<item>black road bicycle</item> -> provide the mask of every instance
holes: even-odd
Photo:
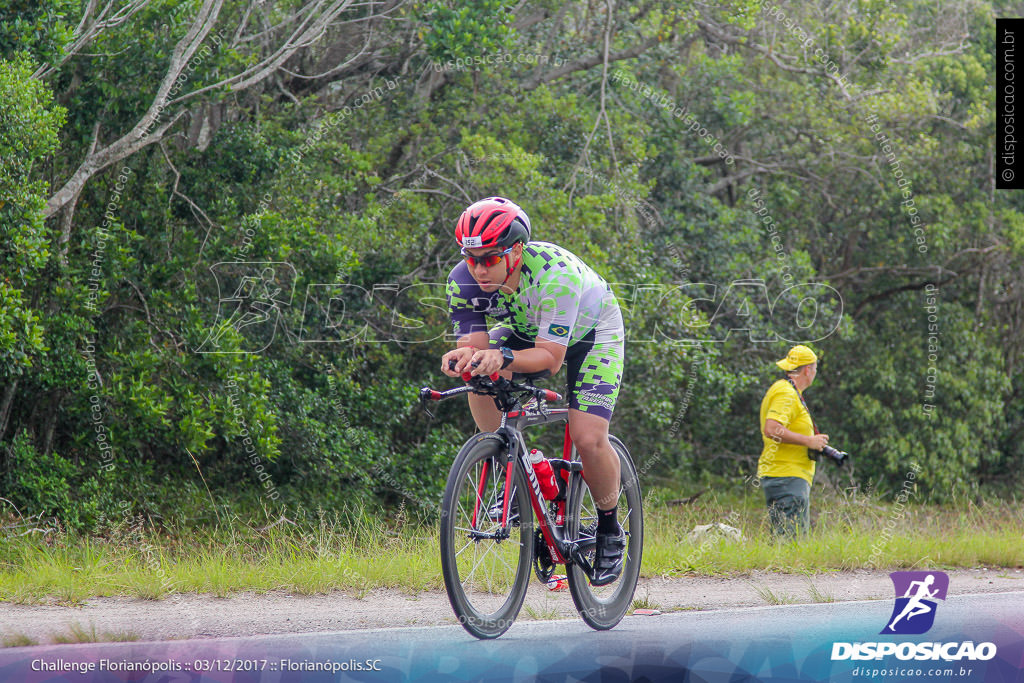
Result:
[[[621,576],[611,584],[594,587],[590,582],[596,543],[597,509],[584,477],[583,468],[568,431],[568,408],[548,408],[547,403],[562,399],[558,393],[531,384],[551,373],[546,371],[528,375],[514,374],[511,381],[496,374],[489,377],[462,375],[467,385],[442,392],[423,387],[420,392],[421,405],[471,392],[492,396],[502,418],[497,431],[476,434],[466,441],[454,460],[445,489],[441,511],[440,547],[444,581],[451,605],[462,627],[479,639],[497,638],[512,625],[526,597],[531,566],[540,582],[547,584],[558,565],[564,565],[571,597],[585,623],[601,631],[616,626],[630,607],[639,577],[643,543],[642,497],[635,466],[625,445],[613,435],[609,439],[620,460],[621,484],[618,502],[619,520],[628,537]],[[522,432],[524,428],[553,423],[565,423],[562,459],[550,459],[559,493],[552,501],[543,497]]]

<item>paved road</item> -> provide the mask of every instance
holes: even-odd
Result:
[[[0,680],[73,680],[340,681],[602,680],[606,681],[665,680],[693,682],[915,680],[999,683],[1024,680],[1024,592],[951,597],[937,607],[934,626],[925,636],[879,636],[893,609],[892,600],[736,609],[627,618],[610,632],[593,632],[579,620],[518,623],[498,641],[478,642],[457,626],[412,628],[152,643],[128,643],[18,648],[0,651]],[[989,661],[902,661],[892,656],[880,661],[831,661],[834,642],[992,642],[998,650]],[[109,666],[164,667],[172,671],[144,676],[139,672],[77,671],[104,663]],[[888,669],[891,675],[858,675],[857,667]],[[255,661],[261,672],[223,671]],[[318,667],[336,670],[309,671]]]

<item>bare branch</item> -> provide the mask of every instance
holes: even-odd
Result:
[[[83,47],[106,29],[116,27],[121,25],[146,6],[152,0],[131,0],[108,19],[107,15],[117,0],[109,0],[97,16],[90,21],[90,17],[96,6],[97,0],[89,0],[82,17],[72,36],[73,43],[65,49],[63,57],[54,65],[42,65],[33,73],[33,78],[42,79],[46,77],[79,53]]]
[[[767,172],[767,169],[761,168],[750,168],[735,174],[723,177],[705,190],[708,194],[713,195],[728,189],[732,185],[737,184],[747,178],[763,173]]]
[[[296,73],[281,66],[280,71],[281,71],[293,77],[306,80],[314,80],[330,78],[336,76],[362,56],[366,54],[374,36],[372,25],[366,32],[366,37],[361,48],[353,56],[342,63],[338,64],[324,72],[313,75],[307,75]]]
[[[407,189],[404,191],[411,193],[436,194],[450,199],[457,203],[463,203],[468,200],[468,201],[472,202],[474,198],[467,196],[465,192],[460,186],[459,190],[463,192],[464,197],[460,198],[451,194],[438,189],[428,188],[413,188]]]
[[[949,56],[962,54],[966,50],[967,46],[963,39],[955,47],[947,49],[941,49],[917,54],[903,58],[891,58],[894,63],[909,65],[925,59],[936,57]]]
[[[613,0],[606,0],[608,15],[604,35],[602,73],[600,97],[600,116],[604,119],[608,138],[609,150],[612,158],[613,166],[618,173],[618,164],[614,147],[614,141],[611,130],[610,121],[606,109],[606,95],[609,63],[608,59],[611,36],[612,23],[612,19],[614,12],[614,7]]]
[[[175,46],[168,68],[149,108],[131,131],[113,143],[96,152],[87,155],[70,179],[48,200],[44,215],[50,217],[66,205],[82,188],[89,179],[112,164],[129,156],[145,146],[159,140],[170,125],[178,120],[184,111],[172,117],[168,123],[153,129],[167,105],[167,99],[185,68],[215,24],[224,0],[205,0],[195,20],[186,33]]]
[[[534,74],[525,79],[522,84],[523,90],[532,90],[547,82],[566,76],[577,71],[586,70],[604,62],[606,57],[602,54],[597,54],[568,62],[562,66],[545,73]],[[612,53],[607,58],[607,63],[612,63],[633,58],[643,53],[658,43],[657,37],[652,37],[632,47]]]
[[[386,13],[401,7],[407,0],[356,2],[352,0],[309,0],[269,29],[263,30],[269,22],[258,3],[248,3],[235,31],[228,27],[217,32],[213,40],[219,46],[228,46],[228,36],[234,35],[233,41],[258,40],[253,46],[258,55],[252,64],[218,82],[183,94],[179,92],[187,80],[197,54],[204,55],[211,49],[202,45],[214,31],[225,0],[203,0],[184,35],[175,45],[165,71],[148,108],[130,130],[109,144],[91,148],[71,175],[48,200],[44,215],[49,218],[68,205],[92,177],[150,144],[160,141],[172,125],[188,113],[181,105],[209,92],[225,88],[238,92],[259,84],[280,70],[287,60],[320,39],[328,28],[339,23],[338,18],[343,12],[354,8],[382,6]],[[79,28],[78,49],[103,29],[122,24],[152,0],[119,0],[128,3],[118,8],[115,0],[88,0]],[[364,59],[368,43],[356,55],[327,72],[328,77]],[[258,21],[262,23],[260,38],[244,35],[244,27]],[[359,21],[369,21],[382,15],[371,11],[368,16],[359,17]],[[194,212],[199,208],[190,203]]]
[[[600,108],[592,129],[586,140],[583,148],[574,166],[571,174],[563,187],[563,191],[574,185],[577,172],[581,164],[585,158],[602,119],[606,121],[608,137],[614,164],[617,168],[617,159],[615,161],[613,139],[611,135],[610,124],[607,124],[606,97],[606,92],[608,68],[608,56],[614,7],[611,0],[606,0],[606,6],[608,14],[605,26],[601,84],[600,89]]]
[[[329,24],[351,5],[352,0],[336,0],[326,9],[320,12],[321,7],[326,4],[325,0],[315,0],[299,10],[296,16],[305,15],[291,34],[276,51],[264,59],[240,73],[173,99],[167,105],[179,104],[208,91],[229,86],[232,92],[243,90],[263,80],[278,69],[299,50],[319,40]]]
[[[471,202],[475,200],[459,183],[440,174],[429,168],[425,170],[431,175],[455,187],[463,194],[465,201]]]
[[[77,192],[72,198],[68,205],[62,220],[62,225],[61,234],[58,245],[58,260],[62,265],[66,265],[66,259],[71,232],[73,219],[75,208],[80,192]],[[100,123],[98,120],[94,125],[91,143],[86,156],[91,155],[95,150],[98,142],[100,127]]]
[[[511,26],[518,31],[524,31],[545,20],[550,16],[551,12],[547,9],[542,9],[534,13],[525,17],[518,18]],[[563,13],[567,10],[567,6],[563,6],[559,13]]]
[[[200,248],[200,255],[204,247],[212,230],[216,225],[203,209],[187,196],[178,190],[181,175],[172,162],[168,154],[163,141],[161,139],[159,146],[165,160],[175,176],[175,180],[172,189],[172,197],[177,196],[181,198],[188,204],[194,215],[197,219],[201,218],[206,224],[206,235]]]

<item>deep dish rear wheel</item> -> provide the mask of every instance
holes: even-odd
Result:
[[[621,486],[618,502],[618,520],[627,534],[627,544],[621,576],[613,583],[603,586],[593,586],[581,567],[573,562],[567,569],[567,580],[573,600],[581,616],[588,625],[597,630],[607,630],[619,623],[631,604],[640,573],[643,543],[643,526],[642,497],[636,471],[629,453],[620,440],[613,436],[609,439],[620,460]],[[569,488],[567,511],[567,537],[587,547],[584,555],[588,562],[593,563],[597,517],[597,509],[589,489],[582,477],[574,476]]]
[[[512,522],[505,538],[499,510],[504,497],[507,451],[504,440],[494,433],[475,435],[464,445],[453,464],[446,487],[442,504],[440,539],[443,577],[450,602],[462,626],[475,637],[483,639],[499,637],[514,621],[525,599],[531,568],[533,542],[532,510],[523,474],[515,467],[509,517]]]

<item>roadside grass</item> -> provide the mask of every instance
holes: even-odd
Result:
[[[769,605],[774,605],[795,604],[799,601],[797,597],[784,593],[774,593],[769,587],[752,583],[753,590]]]
[[[662,606],[660,603],[651,600],[650,596],[649,589],[645,589],[643,597],[635,596],[631,604],[630,610],[633,611],[640,609],[647,609],[660,610]]]
[[[811,581],[808,588],[808,594],[812,602],[817,603],[831,603],[836,601],[834,595],[820,589]]]
[[[812,500],[812,530],[800,541],[777,541],[770,536],[762,492],[755,490],[739,495],[705,496],[691,504],[667,505],[673,498],[672,492],[658,491],[648,496],[643,564],[646,576],[721,575],[766,571],[797,573],[870,569],[891,570],[921,567],[998,567],[1021,568],[1024,564],[1024,516],[1015,502],[991,501],[979,506],[972,500],[961,500],[948,505],[900,505],[870,497],[832,492],[816,493]],[[721,522],[740,529],[744,540],[736,541],[727,536],[713,535],[691,539],[688,535],[695,526]]]
[[[112,632],[106,631],[98,632],[93,624],[86,628],[76,622],[70,624],[66,633],[55,633],[51,635],[51,641],[56,644],[94,643],[99,642],[126,642],[139,640],[139,635],[131,632]]]
[[[0,636],[0,644],[4,647],[18,647],[33,646],[38,644],[38,641],[23,633],[17,632]]]
[[[387,520],[375,511],[359,510],[344,517],[323,515],[305,524],[224,516],[219,524],[193,527],[113,529],[100,536],[80,536],[57,530],[42,537],[12,537],[0,542],[0,600],[16,603],[80,605],[92,597],[125,596],[155,601],[176,593],[203,593],[225,598],[239,591],[262,593],[277,590],[306,596],[341,590],[362,599],[378,589],[396,589],[412,594],[442,587],[436,523],[406,520],[401,512]],[[1015,501],[976,502],[966,499],[944,506],[900,505],[875,497],[816,490],[812,503],[813,530],[799,542],[778,542],[769,536],[762,492],[748,487],[709,493],[687,504],[668,504],[690,492],[665,489],[649,491],[645,501],[645,541],[642,575],[648,577],[748,575],[756,571],[812,574],[865,568],[887,570],[916,568],[1003,567],[1014,571],[1024,566],[1024,518]],[[723,535],[689,538],[694,526],[721,522],[742,530],[740,542]],[[829,601],[832,597],[818,592],[812,582],[809,595],[816,601]],[[766,602],[783,597],[764,594]]]
[[[130,631],[122,631],[114,632],[106,631],[98,632],[93,624],[86,628],[77,622],[74,622],[68,626],[67,632],[56,632],[51,634],[50,642],[54,644],[68,644],[110,642],[123,642],[136,641],[140,639],[139,635]],[[16,631],[0,635],[0,647],[22,647],[39,645],[40,641],[21,632]]]
[[[553,606],[536,607],[528,604],[524,606],[524,610],[530,619],[540,621],[555,620],[561,618],[561,614],[557,608]]]

